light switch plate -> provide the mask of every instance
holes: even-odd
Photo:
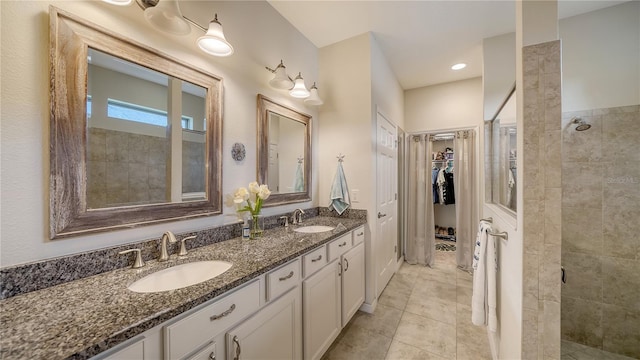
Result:
[[[359,202],[359,189],[353,189],[351,193],[351,198],[352,202],[357,203]]]

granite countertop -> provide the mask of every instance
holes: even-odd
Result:
[[[89,358],[162,323],[194,307],[218,296],[284,263],[340,236],[364,224],[366,220],[329,217],[315,217],[305,221],[304,225],[327,225],[336,227],[333,231],[313,234],[303,234],[292,231],[292,227],[266,230],[263,237],[257,240],[248,240],[237,238],[193,249],[183,258],[172,255],[168,262],[149,261],[146,266],[140,269],[124,268],[13,297],[0,301],[0,359],[50,358]],[[136,293],[127,289],[127,285],[152,272],[182,263],[202,260],[221,260],[230,262],[234,265],[225,273],[207,281],[184,288],[157,293]]]

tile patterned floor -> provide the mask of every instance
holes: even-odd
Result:
[[[322,359],[325,360],[347,359],[351,360],[364,359],[368,360],[381,359],[395,360],[466,359],[492,359],[487,338],[486,328],[471,325],[471,308],[472,278],[470,274],[456,269],[455,252],[447,252],[437,251],[435,268],[404,264],[391,280],[380,297],[378,305],[374,314],[358,312],[344,329]]]
[[[561,360],[633,360],[634,358],[612,353],[598,349],[572,342],[563,340],[561,344]]]

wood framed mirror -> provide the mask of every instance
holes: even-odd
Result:
[[[311,116],[277,103],[263,95],[259,94],[257,98],[257,145],[257,165],[258,183],[267,184],[272,193],[264,206],[270,206],[307,201],[311,201]]]
[[[221,213],[222,80],[217,77],[52,6],[50,12],[50,238],[54,239],[166,221]]]

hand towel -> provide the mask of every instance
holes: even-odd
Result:
[[[497,291],[496,285],[497,277],[497,250],[495,237],[489,235],[493,230],[490,224],[481,220],[476,240],[473,261],[473,267],[474,271],[473,276],[472,311],[472,323],[479,326],[486,325],[490,331],[495,332],[497,329],[497,313],[496,309]]]
[[[337,171],[334,178],[330,194],[330,200],[331,202],[330,207],[333,207],[340,216],[350,205],[350,202],[348,189],[346,180],[341,162],[338,163]]]
[[[304,190],[304,177],[301,163],[298,163],[296,170],[293,188],[294,192],[303,192]]]

